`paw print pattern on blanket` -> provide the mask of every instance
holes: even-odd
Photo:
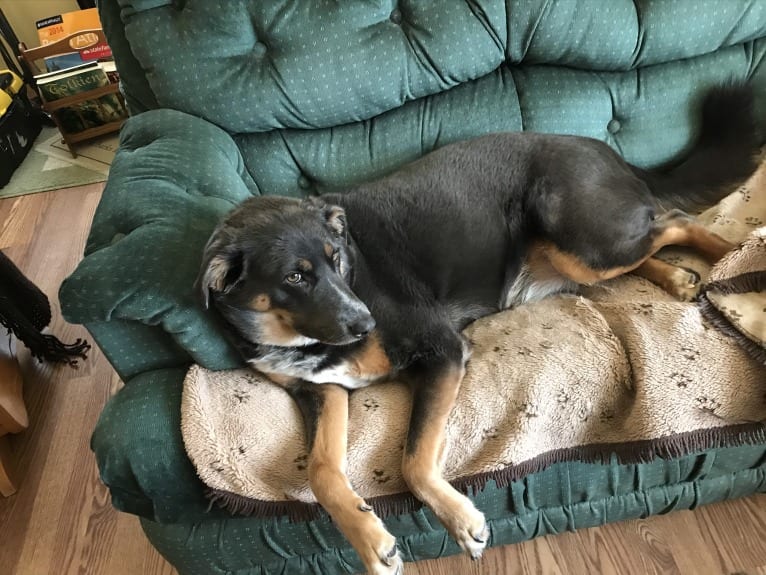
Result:
[[[237,402],[241,404],[249,402],[250,396],[250,391],[243,389],[239,388],[234,390],[233,396]]]
[[[689,375],[685,373],[677,372],[673,372],[670,376],[671,381],[673,381],[678,388],[686,388],[694,382],[693,378]]]
[[[713,398],[709,398],[705,396],[701,396],[696,398],[697,406],[700,410],[711,414],[716,415],[716,410],[720,408],[721,404],[717,400]]]
[[[377,410],[380,406],[378,402],[375,398],[369,397],[364,400],[363,405],[367,411],[373,411]]]
[[[306,470],[308,466],[308,455],[304,453],[300,455],[293,460],[297,470],[302,471]]]
[[[694,348],[683,346],[685,347],[681,347],[680,352],[682,357],[689,361],[697,361],[700,357],[700,351]]]
[[[381,484],[387,483],[391,478],[388,473],[384,470],[380,469],[373,469],[373,479],[376,483]]]

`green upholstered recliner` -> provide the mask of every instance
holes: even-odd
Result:
[[[179,406],[183,376],[192,361],[217,370],[242,365],[214,321],[199,308],[192,291],[202,247],[221,215],[254,193],[305,196],[338,189],[386,173],[436,147],[485,132],[523,130],[585,135],[605,140],[632,163],[651,167],[685,153],[698,131],[698,99],[706,87],[728,80],[747,80],[756,87],[756,111],[762,128],[766,123],[766,0],[463,0],[419,1],[101,0],[100,11],[132,114],[122,130],[120,147],[90,233],[83,261],[60,289],[62,309],[67,320],[85,325],[127,385],[106,406],[91,441],[101,473],[117,509],[140,516],[148,538],[183,574],[355,573],[362,563],[327,517],[308,522],[233,516],[210,505],[181,442]],[[616,462],[558,464],[502,488],[492,483],[473,497],[490,522],[492,546],[560,531],[665,512],[766,490],[766,445],[756,443],[627,466]],[[455,553],[460,551],[427,509],[386,518],[406,561]]]

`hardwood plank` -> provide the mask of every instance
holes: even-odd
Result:
[[[100,483],[88,440],[105,401],[122,385],[98,348],[78,370],[36,363],[21,345],[17,352],[24,377],[24,393],[31,425],[25,432],[8,437],[17,465],[21,488],[15,496],[0,499],[0,575],[169,575],[176,572],[144,538],[136,518],[113,510],[106,488]],[[539,573],[561,575],[602,574],[729,574],[766,575],[766,495],[758,496],[655,517],[560,534],[487,551],[481,561],[473,562],[462,555],[406,565],[407,575],[510,575]],[[0,200],[0,247],[50,298],[54,315],[51,330],[64,341],[87,336],[82,327],[67,325],[60,316],[57,292],[60,282],[79,262],[90,223],[104,184],[95,184],[72,189]]]
[[[30,429],[11,438],[21,483],[19,493],[11,498],[0,500],[0,530],[3,534],[3,544],[0,548],[1,571],[20,575],[57,574],[145,574],[173,573],[172,569],[150,545],[141,532],[136,518],[116,512],[111,506],[107,491],[100,482],[89,444],[90,434],[106,401],[122,384],[98,349],[92,351],[88,360],[78,369],[40,364],[20,345],[18,354],[25,380],[24,393],[30,416]],[[104,184],[95,184],[80,188],[27,196],[0,201],[0,248],[48,295],[53,311],[52,332],[65,341],[88,336],[83,328],[66,324],[61,317],[57,294],[60,283],[79,261],[92,217]]]

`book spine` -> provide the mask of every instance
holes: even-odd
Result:
[[[59,121],[66,132],[75,133],[90,128],[106,124],[124,117],[124,112],[116,95],[110,94],[97,99],[84,101],[73,106],[56,111]],[[45,101],[51,102],[61,98],[92,90],[110,84],[106,73],[99,68],[85,70],[80,74],[45,83],[38,86]]]

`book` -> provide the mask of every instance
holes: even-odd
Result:
[[[40,43],[43,46],[59,40],[77,32],[84,32],[70,40],[70,46],[74,51],[67,53],[44,58],[47,71],[63,70],[92,60],[108,58],[112,56],[111,50],[106,42],[98,42],[92,32],[102,28],[96,7],[84,10],[72,11],[36,21],[36,26]]]
[[[114,61],[99,61],[99,65],[106,73],[108,77],[110,82],[115,83],[119,83],[119,74],[117,70],[116,65]]]
[[[108,85],[110,82],[108,73],[100,63],[94,61],[60,71],[41,74],[34,77],[41,95],[46,103],[53,102],[62,98],[75,95]],[[55,111],[64,131],[74,133],[122,119],[126,116],[116,94],[108,94],[95,99],[80,102],[70,107],[66,107]]]

